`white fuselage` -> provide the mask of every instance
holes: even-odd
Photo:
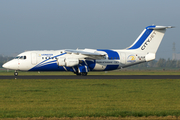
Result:
[[[136,64],[147,61],[145,59],[145,55],[134,53],[130,50],[103,50],[87,49],[82,50],[88,52],[93,50],[93,52],[98,53],[106,54],[106,56],[102,59],[95,59],[97,60],[87,58],[87,60],[85,55],[79,54],[78,55],[73,53],[71,54],[64,53],[64,50],[48,51],[30,51],[24,52],[20,54],[14,59],[3,65],[3,67],[15,70],[28,71],[69,71],[76,72],[76,66],[80,66],[87,65],[90,72],[91,71],[106,71],[118,69],[135,64]],[[77,65],[73,66],[69,66],[63,65],[65,66],[60,66],[57,64],[59,58],[68,58],[73,59],[71,58],[76,58],[82,62]]]

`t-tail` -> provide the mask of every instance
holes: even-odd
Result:
[[[174,28],[171,26],[155,26],[154,25],[146,27],[140,35],[136,40],[131,46],[126,49],[128,50],[132,50],[134,52],[144,54],[146,55],[146,61],[150,61],[156,58],[155,57],[155,56],[159,46],[162,40],[167,28]]]

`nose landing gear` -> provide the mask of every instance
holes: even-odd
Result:
[[[14,76],[18,76],[18,72],[16,70],[14,73]]]

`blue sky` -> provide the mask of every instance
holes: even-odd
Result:
[[[27,50],[51,50],[85,48],[99,49],[103,48],[112,49],[123,49],[131,45],[136,39],[145,27],[153,24],[158,25],[163,25],[167,26],[171,25],[177,27],[172,29],[168,29],[160,46],[157,53],[157,59],[162,58],[172,58],[173,41],[176,43],[176,52],[180,54],[180,47],[179,49],[180,41],[179,29],[180,23],[180,0],[153,0],[149,1],[145,0],[123,0],[125,1],[117,0],[47,0],[28,0],[30,1],[19,0],[15,1],[11,0],[0,0],[0,7],[0,54],[5,55],[11,55],[18,54]]]

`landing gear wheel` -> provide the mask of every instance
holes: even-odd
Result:
[[[77,76],[80,76],[82,74],[80,73],[76,73]]]
[[[18,76],[18,72],[14,72],[14,76]]]
[[[87,76],[87,72],[83,72],[82,75],[83,76]]]

